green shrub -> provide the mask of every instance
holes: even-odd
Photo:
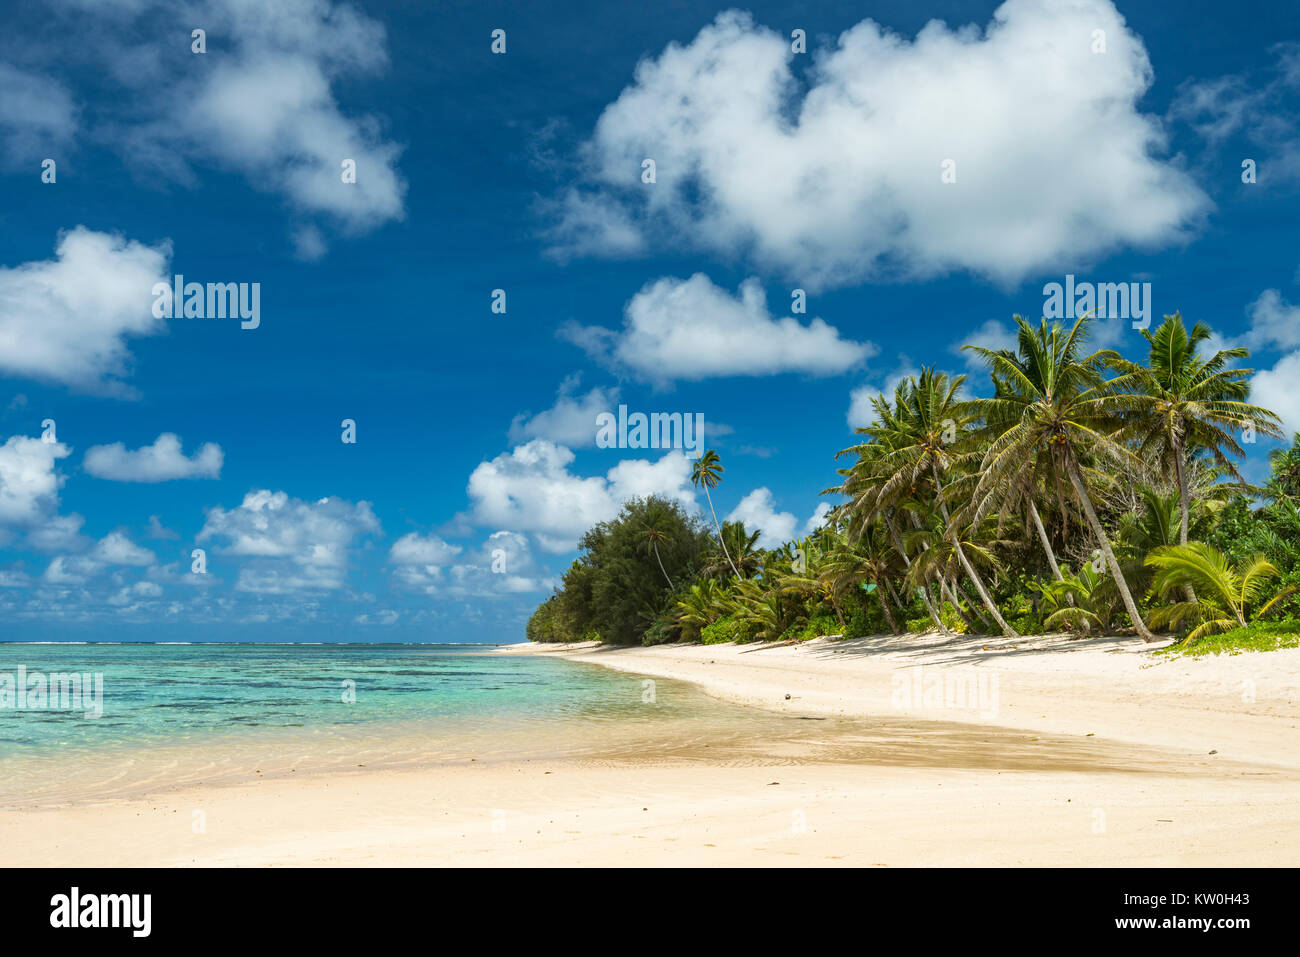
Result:
[[[1184,641],[1159,650],[1156,654],[1176,656],[1201,656],[1209,654],[1238,654],[1244,652],[1270,651],[1300,647],[1300,620],[1291,619],[1282,621],[1254,621],[1229,631],[1203,637],[1191,643]]]
[[[735,641],[741,638],[742,631],[740,622],[729,615],[718,619],[701,630],[701,639],[704,644],[717,644]]]
[[[1045,633],[1044,625],[1036,614],[1031,611],[1014,618],[1009,618],[1008,622],[1017,633],[1026,636],[1041,635]]]

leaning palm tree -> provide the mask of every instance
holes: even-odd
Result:
[[[1082,355],[1091,316],[1081,316],[1067,332],[1062,323],[1042,320],[1036,329],[1017,314],[1017,350],[992,350],[977,346],[965,346],[984,358],[998,387],[993,398],[971,400],[966,406],[986,421],[997,425],[997,433],[983,458],[977,496],[994,483],[1004,483],[1044,453],[1053,470],[1068,479],[1107,564],[1134,628],[1146,643],[1156,640],[1141,616],[1089,494],[1083,462],[1090,455],[1121,465],[1136,466],[1138,458],[1115,437],[1138,402],[1102,374],[1119,356],[1110,349]]]
[[[728,558],[732,568],[740,573],[741,577],[747,579],[758,573],[763,563],[763,551],[758,546],[758,541],[762,534],[761,530],[749,532],[743,522],[733,521],[723,521],[721,525],[721,539],[724,550],[724,555]],[[705,568],[705,574],[725,574],[724,556],[715,555],[712,564]]]
[[[641,519],[640,524],[641,535],[646,543],[646,547],[652,551],[667,582],[670,590],[675,589],[673,583],[664,566],[658,547],[661,542],[667,543],[671,540],[666,530],[666,509],[654,503],[649,503]]]
[[[1015,640],[1019,635],[1004,619],[990,595],[980,575],[967,556],[948,508],[945,494],[944,475],[961,465],[960,440],[973,419],[957,397],[965,379],[964,375],[951,378],[930,368],[923,368],[919,377],[911,377],[896,393],[896,405],[892,409],[883,403],[877,405],[878,421],[862,430],[885,448],[877,463],[884,477],[879,494],[888,497],[928,484],[942,516],[947,535],[966,578],[973,584],[983,604],[1004,635]]]
[[[1230,360],[1247,358],[1250,352],[1243,348],[1220,350],[1205,358],[1199,354],[1199,347],[1213,336],[1210,327],[1198,321],[1188,333],[1179,312],[1166,317],[1154,332],[1142,331],[1151,347],[1146,367],[1120,358],[1112,364],[1128,377],[1138,394],[1131,404],[1130,421],[1122,436],[1138,441],[1137,455],[1144,460],[1167,463],[1176,482],[1180,507],[1179,544],[1187,545],[1189,520],[1188,456],[1200,452],[1208,453],[1224,473],[1241,480],[1229,455],[1240,459],[1246,455],[1234,436],[1247,430],[1281,439],[1278,417],[1269,410],[1246,402],[1249,392],[1248,377],[1254,370],[1230,368]]]
[[[1194,586],[1200,589],[1201,597],[1198,601],[1184,601],[1159,608],[1152,615],[1152,623],[1179,626],[1185,623],[1196,624],[1185,639],[1189,644],[1203,637],[1246,625],[1248,608],[1258,606],[1250,618],[1258,619],[1296,590],[1296,586],[1285,587],[1265,600],[1269,580],[1279,575],[1278,568],[1261,556],[1255,556],[1234,569],[1222,553],[1207,544],[1194,542],[1185,545],[1167,546],[1155,550],[1147,559],[1147,564],[1158,569],[1152,589],[1163,598],[1173,589]]]
[[[888,580],[897,573],[897,553],[888,541],[888,534],[882,523],[875,523],[854,541],[845,535],[836,535],[822,565],[819,576],[834,597],[836,613],[843,626],[844,622],[838,603],[839,596],[856,587],[872,584],[889,627],[896,634],[902,632],[894,615],[887,589],[893,590]]]
[[[845,479],[840,485],[824,490],[822,495],[837,494],[849,499],[835,510],[851,542],[856,542],[876,528],[882,529],[905,568],[911,566],[912,558],[908,553],[896,520],[896,513],[910,490],[893,491],[887,498],[884,491],[886,476],[880,462],[887,449],[876,438],[837,453],[836,458],[851,454],[858,458],[851,467],[837,470]],[[917,592],[935,628],[944,635],[951,635],[943,621],[929,589],[929,580]],[[890,409],[890,400],[882,394],[871,400],[877,411],[876,421]],[[867,434],[867,428],[857,428],[858,434]],[[904,388],[900,385],[895,396],[901,396]]]
[[[703,487],[718,534],[718,540],[737,580],[742,578],[731,559],[722,538],[722,531],[711,498],[710,491],[720,483],[724,469],[720,463],[720,459],[715,450],[707,449],[693,465],[691,479],[693,484],[697,489]]]

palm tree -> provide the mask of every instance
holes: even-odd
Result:
[[[967,407],[996,428],[997,434],[984,456],[977,495],[1035,462],[1042,453],[1057,473],[1067,478],[1098,543],[1136,631],[1148,643],[1156,640],[1142,619],[1089,494],[1082,462],[1089,453],[1121,465],[1136,466],[1138,459],[1115,437],[1137,403],[1132,395],[1124,393],[1102,373],[1120,357],[1110,349],[1081,356],[1091,316],[1081,316],[1067,332],[1061,323],[1041,320],[1037,330],[1017,314],[1017,352],[966,345],[985,359],[999,388],[992,398],[971,400]]]
[[[923,368],[919,377],[911,377],[895,395],[902,400],[895,409],[886,409],[882,403],[877,409],[882,418],[864,430],[884,447],[879,463],[885,479],[880,491],[885,496],[928,483],[932,490],[959,564],[997,625],[1008,638],[1018,639],[1019,635],[1005,620],[990,596],[981,577],[966,555],[946,503],[943,475],[960,464],[962,457],[957,447],[963,431],[973,420],[956,398],[966,376],[949,377],[930,368]]]
[[[1049,629],[1063,626],[1077,629],[1087,635],[1093,625],[1103,629],[1109,627],[1110,617],[1109,603],[1103,600],[1105,580],[1086,562],[1076,576],[1067,566],[1060,578],[1045,584],[1032,583],[1030,587],[1036,588],[1042,596],[1043,625]]]
[[[1147,564],[1158,569],[1152,589],[1163,598],[1175,587],[1199,586],[1203,597],[1198,601],[1187,601],[1159,608],[1152,615],[1153,623],[1180,625],[1185,621],[1198,624],[1186,637],[1188,644],[1202,637],[1245,626],[1247,607],[1262,603],[1250,618],[1257,619],[1297,589],[1295,585],[1284,588],[1263,602],[1267,582],[1279,575],[1279,570],[1262,556],[1256,556],[1234,569],[1222,553],[1207,544],[1193,542],[1186,545],[1169,546],[1156,549],[1147,559]]]
[[[845,477],[841,485],[826,490],[821,494],[840,494],[850,499],[839,508],[849,537],[855,541],[865,535],[876,524],[882,525],[905,568],[910,568],[913,560],[904,543],[898,520],[919,488],[889,483],[890,473],[883,463],[890,449],[879,435],[871,435],[871,427],[855,429],[858,434],[869,436],[869,441],[836,453],[836,459],[851,453],[858,458],[850,468],[837,470]],[[896,386],[893,402],[882,394],[871,398],[876,424],[901,412],[907,401],[907,382]],[[935,628],[943,635],[951,635],[941,616],[939,606],[930,591],[931,581],[928,576],[917,587],[917,592]]]
[[[1229,368],[1230,360],[1247,358],[1250,352],[1243,348],[1220,350],[1203,359],[1197,349],[1213,335],[1208,325],[1197,322],[1188,333],[1179,312],[1166,317],[1154,332],[1142,331],[1151,347],[1147,367],[1118,358],[1111,363],[1129,378],[1139,394],[1131,404],[1131,422],[1122,437],[1137,439],[1139,458],[1170,463],[1178,487],[1180,509],[1179,544],[1187,545],[1189,520],[1188,455],[1207,451],[1224,473],[1241,479],[1228,454],[1240,458],[1245,454],[1233,434],[1248,429],[1273,437],[1282,437],[1276,414],[1244,401],[1249,395],[1248,377],[1254,370]]]
[[[722,531],[711,499],[710,490],[719,484],[724,470],[720,463],[720,459],[715,450],[707,449],[693,465],[691,479],[693,484],[697,489],[703,487],[718,534],[718,540],[735,576],[743,580],[731,559],[722,538]]]
[[[713,622],[718,616],[717,604],[720,599],[722,590],[713,579],[706,578],[690,586],[689,590],[677,604],[673,621],[679,627],[682,638],[689,640],[698,640],[703,629]]]
[[[844,621],[838,605],[838,597],[850,589],[868,583],[875,585],[875,591],[890,629],[895,633],[901,633],[886,591],[890,578],[897,573],[896,553],[889,543],[886,531],[881,523],[875,523],[853,542],[847,535],[836,534],[821,569],[820,578],[829,587],[836,602],[836,612],[843,626]]]
[[[758,546],[758,540],[762,534],[761,529],[750,533],[742,522],[723,521],[721,527],[721,538],[725,555],[714,554],[707,559],[709,563],[705,569],[705,574],[724,575],[728,564],[744,578],[749,578],[758,573],[763,563],[763,551]]]
[[[1269,454],[1271,476],[1263,491],[1266,498],[1274,502],[1300,500],[1300,431],[1293,435],[1292,444],[1289,448],[1272,450]]]
[[[641,532],[647,544],[648,548],[652,551],[667,582],[670,590],[675,589],[672,581],[665,568],[660,555],[658,546],[660,542],[670,542],[669,534],[665,531],[665,510],[654,502],[647,503],[645,512],[640,522]]]

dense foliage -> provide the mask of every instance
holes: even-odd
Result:
[[[526,629],[530,640],[628,643],[760,641],[926,630],[1004,634],[1009,637],[1061,630],[1081,635],[1130,631],[1152,641],[1152,628],[1168,628],[1196,643],[1224,634],[1287,634],[1300,610],[1300,439],[1270,455],[1271,477],[1258,489],[1245,483],[1237,467],[1259,436],[1282,437],[1276,414],[1247,402],[1250,370],[1236,367],[1246,349],[1209,350],[1210,328],[1198,323],[1189,331],[1177,313],[1148,333],[1148,361],[1133,364],[1111,350],[1086,351],[1090,321],[1032,324],[1019,317],[1015,350],[973,348],[989,369],[991,396],[965,396],[965,378],[926,368],[873,400],[874,422],[858,431],[862,442],[840,453],[842,482],[824,493],[837,499],[822,528],[805,538],[765,550],[741,523],[718,522],[710,496],[725,472],[715,451],[707,450],[695,464],[692,480],[706,494],[710,521],[692,518],[679,504],[658,498],[627,502],[618,518],[590,530],[561,587],[536,610]]]

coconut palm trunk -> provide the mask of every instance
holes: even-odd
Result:
[[[1068,476],[1083,509],[1087,520],[1098,542],[1129,616],[1139,636],[1148,644],[1157,640],[1147,627],[1139,612],[1113,552],[1109,539],[1096,514],[1076,462],[1068,456],[1065,463]]]
[[[947,533],[962,567],[974,586],[982,601],[1006,637],[1019,640],[1020,635],[1006,622],[992,601],[981,578],[968,559],[950,518],[946,504],[942,499],[943,488],[936,464],[931,460],[931,470],[935,485],[935,497],[939,504]]]
[[[668,583],[670,590],[674,589],[674,586],[662,562],[656,543],[652,541],[652,548],[660,569]]]
[[[962,618],[971,632],[975,632],[988,627],[987,621],[981,618],[982,625],[977,625],[973,615],[976,610],[972,607],[969,612],[959,600],[957,590],[953,582],[945,575],[940,575],[939,578],[941,595],[952,605],[956,613]]]
[[[1029,513],[1045,553],[1053,575],[1058,582],[1064,580],[1039,513],[1031,495],[1027,499]]]
[[[888,624],[893,633],[898,634],[899,632],[898,626],[890,607],[890,603],[879,580],[874,582],[876,595],[881,605]],[[842,618],[840,623],[844,624]]]
[[[906,608],[900,599],[891,581],[886,577],[884,583],[895,607],[902,613],[906,614]]]
[[[1179,544],[1184,546],[1188,543],[1189,525],[1189,492],[1186,471],[1185,448],[1185,440],[1181,431],[1175,431],[1173,438],[1173,452],[1176,476],[1179,490],[1180,514]],[[1197,602],[1194,587],[1189,584],[1183,588],[1189,602]]]
[[[726,547],[718,520],[712,503],[708,485],[705,483],[704,488],[706,496],[718,535],[718,540],[729,565],[738,580],[743,580],[743,579],[733,562]]]
[[[938,630],[946,636],[951,636],[951,632],[943,623],[937,611],[933,606],[927,586],[920,589],[921,597],[928,614]],[[884,521],[896,548],[903,560],[906,567],[910,568],[911,561],[905,550],[900,536],[892,521],[888,516],[884,516]]]

